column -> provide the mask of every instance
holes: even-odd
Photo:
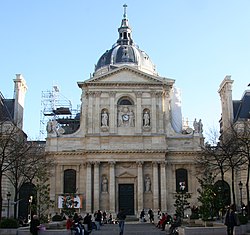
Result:
[[[142,92],[138,92],[140,91],[136,92],[137,101],[136,102],[136,120],[135,125],[136,125],[135,127],[136,133],[141,133],[142,131],[142,106],[141,108],[142,102]]]
[[[170,101],[169,99],[170,95],[170,88],[168,87],[166,87],[164,93],[164,106],[165,116],[164,121],[165,123],[164,127],[165,125],[165,133],[166,133],[170,130],[168,130],[170,122],[170,109],[169,111]]]
[[[150,124],[152,128],[152,130],[151,128],[152,133],[156,133],[156,126],[158,123],[157,117],[156,102],[156,92],[151,92],[151,110],[150,115],[151,113],[151,119]]]
[[[87,168],[86,171],[86,212],[91,212],[91,203],[92,205],[91,190],[92,179],[91,164],[92,166],[91,162],[87,162],[86,167]]]
[[[154,211],[157,211],[159,208],[159,189],[158,172],[158,164],[157,162],[153,162],[153,206]]]
[[[116,119],[117,119],[117,115],[115,109],[115,105],[114,100],[116,93],[115,91],[111,91],[110,93],[109,91],[110,100],[109,98],[110,102],[109,118],[109,121],[110,133],[115,133],[115,126],[117,122]]]
[[[95,99],[95,104],[94,102],[95,108],[93,116],[93,119],[94,133],[99,133],[100,131],[100,121],[101,123],[100,118],[101,114],[100,105],[100,101],[101,91],[97,91],[94,93]]]
[[[93,108],[92,110],[93,106],[92,108],[93,102],[93,92],[89,92],[88,95],[88,112],[87,121],[88,133],[93,133]]]
[[[115,183],[116,185],[115,178],[115,162],[109,162],[110,169],[109,182],[109,201],[110,209],[109,209],[111,213],[115,213]]]
[[[163,93],[161,92],[157,92],[156,97],[157,99],[156,103],[158,104],[158,111],[159,113],[158,120],[159,118],[158,123],[159,123],[158,130],[159,133],[163,133],[164,131],[164,123],[163,121],[164,117],[163,113],[164,115],[163,101],[162,103],[163,97]]]
[[[99,162],[95,162],[94,165],[94,211],[99,210],[100,208],[99,200],[100,196],[100,182],[99,167],[100,163]]]
[[[163,211],[167,211],[167,206],[166,199],[167,201],[166,193],[167,195],[166,188],[166,171],[165,162],[161,162],[160,165],[160,169],[161,169],[160,173],[161,177],[160,176],[161,182],[161,210]]]
[[[144,207],[144,200],[143,195],[144,191],[143,184],[143,162],[137,162],[138,166],[138,212],[142,211],[142,210]]]

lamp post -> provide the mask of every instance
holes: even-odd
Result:
[[[7,209],[7,218],[9,218],[9,212],[10,200],[11,194],[9,191],[7,194],[7,202],[8,200]]]
[[[239,184],[240,196],[241,212],[242,216],[243,215],[243,211],[242,198],[242,192],[243,184],[240,180]]]
[[[185,180],[184,182],[180,182],[180,189],[182,197],[182,218],[184,218],[184,196],[185,184]]]
[[[29,201],[29,219],[28,219],[30,223],[31,219],[32,207],[33,196],[30,196]]]

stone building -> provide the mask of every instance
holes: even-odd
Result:
[[[200,151],[200,147],[203,143],[202,126],[201,120],[194,122],[194,128],[182,123],[180,94],[174,85],[175,80],[158,75],[155,67],[147,54],[136,46],[132,38],[132,31],[129,25],[125,6],[121,25],[118,29],[118,41],[99,58],[94,72],[88,80],[78,82],[78,86],[82,90],[81,101],[80,126],[78,130],[70,134],[65,133],[63,127],[55,120],[49,121],[47,127],[46,151],[48,156],[55,160],[55,165],[52,170],[50,198],[56,202],[54,210],[59,211],[63,206],[78,208],[80,212],[93,212],[99,209],[115,213],[121,208],[125,209],[127,214],[137,216],[143,208],[152,208],[155,212],[159,209],[173,213],[174,209],[175,193],[181,189],[191,193],[190,205],[197,204],[197,192],[196,167],[194,163],[194,159]]]
[[[0,94],[0,135],[1,139],[0,150],[0,157],[4,164],[8,164],[8,155],[5,153],[11,150],[12,151],[17,150],[17,148],[8,145],[4,140],[8,141],[15,136],[17,136],[21,139],[27,139],[27,135],[23,131],[23,125],[24,105],[25,97],[27,89],[26,81],[21,74],[16,74],[16,78],[13,79],[14,85],[14,94],[13,98],[5,98],[1,91]],[[13,210],[14,190],[13,186],[10,181],[6,175],[8,171],[2,167],[1,169],[3,174],[2,181],[2,199],[3,197],[2,213],[2,217],[13,216]]]

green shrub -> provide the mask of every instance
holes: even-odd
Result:
[[[18,221],[14,219],[6,218],[8,219],[3,219],[0,223],[0,228],[18,228],[19,226]]]
[[[238,216],[240,223],[241,224],[247,224],[248,223],[248,219],[247,216],[239,215]]]

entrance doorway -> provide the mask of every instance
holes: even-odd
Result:
[[[125,209],[124,210],[127,215],[134,215],[134,184],[119,184],[119,189],[118,194],[119,198],[118,200],[119,210],[121,209]]]

